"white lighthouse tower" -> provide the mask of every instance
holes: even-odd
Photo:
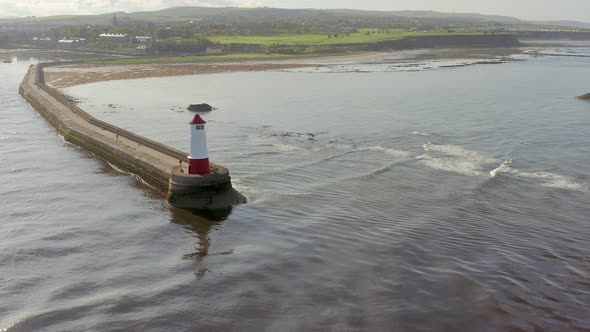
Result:
[[[192,121],[189,122],[190,128],[190,155],[188,156],[189,162],[189,174],[200,174],[198,175],[210,174],[210,166],[209,162],[205,127],[206,121],[203,120],[199,114],[196,114]]]

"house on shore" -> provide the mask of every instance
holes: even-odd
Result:
[[[32,44],[39,47],[50,48],[55,47],[56,43],[57,42],[53,41],[50,37],[41,36],[43,37],[33,37],[32,40]]]
[[[152,37],[148,36],[135,36],[134,38],[137,43],[147,44],[151,42],[152,41]]]
[[[141,45],[137,47],[136,48],[136,53],[139,54],[147,54],[147,50],[148,50],[146,45]]]
[[[103,33],[99,35],[99,39],[110,42],[115,43],[126,43],[130,40],[129,39],[127,34],[106,33],[105,33]]]
[[[77,48],[78,44],[78,43],[76,40],[72,39],[59,39],[57,43],[57,47],[61,49],[72,49]]]

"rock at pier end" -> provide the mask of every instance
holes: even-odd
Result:
[[[199,112],[209,112],[215,109],[210,105],[205,103],[201,103],[203,104],[192,104],[188,107],[186,108],[190,111]]]

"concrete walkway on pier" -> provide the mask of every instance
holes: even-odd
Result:
[[[90,123],[49,94],[35,85],[35,72],[36,68],[31,68],[27,83],[24,87],[27,93],[32,96],[50,112],[60,119],[67,127],[83,132],[95,139],[139,160],[143,161],[157,168],[166,174],[171,174],[173,169],[179,165],[179,160],[132,140],[119,136],[118,139],[116,134]],[[183,163],[183,171],[188,174],[187,164]]]

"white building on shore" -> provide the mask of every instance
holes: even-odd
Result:
[[[138,43],[146,43],[146,44],[151,42],[152,41],[152,37],[146,36],[135,36],[135,41]]]
[[[101,39],[107,41],[119,43],[123,43],[128,41],[128,35],[126,34],[105,33],[103,33],[99,35],[100,40]]]

